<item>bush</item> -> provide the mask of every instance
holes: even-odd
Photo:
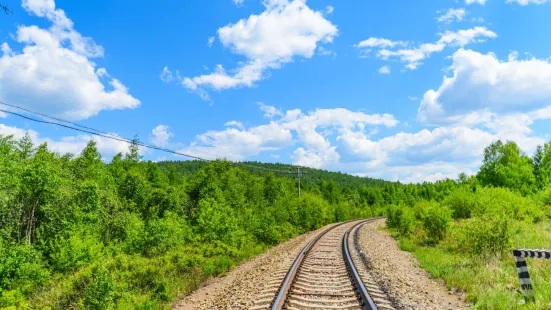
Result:
[[[31,246],[21,245],[5,246],[0,238],[0,307],[7,306],[16,306],[22,299],[24,294],[30,293],[38,286],[46,282],[50,273],[46,270],[40,253]]]
[[[442,201],[442,205],[448,206],[452,212],[452,217],[455,219],[465,219],[470,218],[473,210],[476,209],[478,202],[474,194],[470,189],[464,187],[460,187],[454,191]]]
[[[103,250],[103,244],[94,237],[89,234],[76,231],[71,231],[67,233],[69,237],[62,236],[57,238],[54,242],[53,250],[50,259],[55,270],[65,272],[74,270],[81,266],[81,265],[89,263],[101,257]]]
[[[428,209],[427,214],[423,221],[423,226],[427,232],[428,236],[432,241],[437,242],[443,239],[447,230],[449,223],[451,219],[451,211],[445,206],[441,206],[436,204]]]
[[[85,289],[84,296],[84,304],[86,309],[97,310],[102,310],[113,309],[114,303],[115,285],[113,280],[106,270],[102,268],[98,268],[93,271],[93,277],[89,286]]]
[[[411,208],[403,206],[396,206],[394,205],[389,208],[387,219],[387,225],[392,228],[394,228],[402,235],[408,235],[412,233],[415,227],[416,221],[414,212]]]
[[[143,242],[143,251],[149,256],[163,254],[171,248],[189,241],[191,237],[191,230],[187,225],[185,220],[172,213],[167,211],[164,218],[152,220],[147,223],[145,227],[145,234]]]
[[[460,245],[463,250],[473,257],[479,257],[486,261],[493,257],[502,257],[505,252],[509,249],[513,230],[512,227],[512,220],[504,215],[502,216],[485,216],[472,219],[465,223],[463,232],[464,236]]]
[[[535,202],[508,189],[500,188],[482,188],[476,192],[475,197],[478,203],[477,203],[472,215],[479,217],[487,215],[500,216],[505,216],[519,220],[524,220],[532,222],[537,222],[543,218],[543,211]]]

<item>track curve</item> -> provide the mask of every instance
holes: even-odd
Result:
[[[336,224],[309,240],[293,262],[282,281],[271,303],[262,305],[254,306],[251,310],[265,309],[278,310],[284,309],[293,310],[338,309],[353,310],[360,309],[393,309],[387,301],[380,298],[382,292],[376,288],[376,284],[370,284],[368,289],[364,284],[366,276],[365,267],[359,269],[355,264],[364,264],[354,247],[353,236],[353,231],[365,223],[376,220],[375,218],[364,220],[347,222]],[[370,293],[375,288],[376,302],[371,298]]]

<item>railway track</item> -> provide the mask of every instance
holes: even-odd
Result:
[[[284,275],[281,271],[267,284],[252,308],[249,310],[260,310],[264,309],[279,310],[283,309],[294,310],[339,309],[347,310],[376,309],[394,309],[386,297],[367,272],[365,258],[356,248],[354,240],[357,236],[356,231],[364,224],[375,219],[347,222],[334,225],[311,239],[302,250]]]

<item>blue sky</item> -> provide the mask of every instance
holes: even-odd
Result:
[[[0,101],[25,107],[129,138],[137,135],[145,142],[206,158],[290,163],[361,175],[408,182],[454,178],[461,172],[477,173],[484,147],[496,139],[514,140],[530,155],[537,145],[551,140],[551,69],[548,33],[551,28],[551,3],[547,0],[503,0],[409,1],[251,0],[175,1],[159,4],[131,1],[79,1],[27,0],[0,2],[11,7],[13,14],[0,16]],[[37,143],[47,142],[55,151],[79,153],[89,139],[95,139],[105,160],[128,148],[124,143],[91,136],[61,128],[29,122],[13,116],[0,114],[0,134],[22,136],[27,130]],[[143,149],[144,158],[152,160],[185,158]]]

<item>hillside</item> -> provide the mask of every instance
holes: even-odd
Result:
[[[361,177],[339,172],[335,172],[318,169],[301,167],[301,186],[308,188],[319,185],[323,181],[333,181],[341,188],[346,188],[358,191],[363,187],[383,186],[385,184],[396,184],[396,182],[392,182],[366,177]],[[272,173],[278,176],[295,178],[297,174],[297,166],[278,163],[266,163],[250,161],[234,164],[237,166],[247,170],[257,175],[262,176]],[[208,162],[196,160],[188,161],[165,161],[157,162],[162,171],[173,177],[183,177],[191,175],[195,173],[207,164]]]

